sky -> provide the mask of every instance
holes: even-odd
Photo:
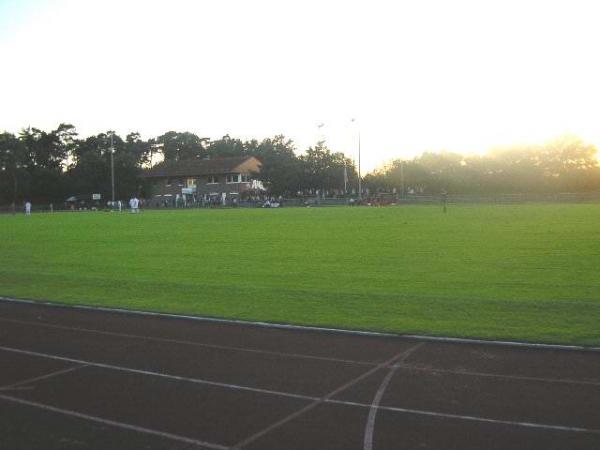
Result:
[[[149,139],[170,130],[191,132],[215,139],[227,134],[245,139],[284,134],[295,141],[300,152],[323,137],[331,148],[356,159],[360,131],[362,170],[368,171],[394,158],[409,158],[426,151],[486,152],[493,147],[527,143],[540,143],[569,132],[600,147],[600,73],[598,12],[597,1],[476,0],[363,1],[293,0],[171,0],[167,1],[89,0],[0,0],[0,130],[15,132],[28,125],[50,130],[62,122],[73,123],[83,137],[111,129],[123,135],[136,130]]]

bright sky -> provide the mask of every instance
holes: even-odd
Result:
[[[113,129],[122,134],[138,130],[146,139],[170,130],[189,131],[215,139],[227,133],[240,138],[262,138],[281,133],[294,139],[302,150],[323,135],[332,148],[356,157],[356,122],[361,131],[363,172],[395,157],[410,157],[425,151],[483,152],[494,146],[544,141],[569,131],[600,147],[600,60],[598,56],[600,7],[597,1],[507,0],[332,1],[322,0],[167,0],[163,1],[91,0],[0,0],[0,87],[0,128],[15,132],[29,125],[51,130],[61,122],[72,122],[83,136]]]

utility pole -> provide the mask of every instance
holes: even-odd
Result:
[[[111,178],[112,200],[112,204],[114,208],[115,198],[115,193],[114,172],[114,142],[113,140],[114,132],[111,132],[111,143],[110,147],[111,163]]]
[[[404,177],[404,163],[403,159],[400,163],[400,170],[401,188],[401,195],[403,199],[404,197],[405,188]]]
[[[12,208],[12,214],[15,215],[16,213],[17,192],[18,188],[17,173],[16,165],[15,163],[15,167],[13,175],[14,175],[13,197]]]
[[[361,143],[360,128],[358,131],[358,181],[359,199],[363,200],[362,199],[362,188],[361,167]]]
[[[358,132],[358,188],[359,200],[362,200],[362,189],[361,168],[361,143],[360,128],[357,122]],[[350,122],[356,122],[356,118],[352,118]]]
[[[325,125],[322,121],[317,124],[318,131],[317,142],[317,146],[320,142],[325,140],[324,135],[322,131],[322,129]],[[318,204],[322,203],[320,202],[319,193],[324,200],[325,198],[325,190],[326,189],[322,188],[319,190],[317,190],[317,204]],[[316,149],[316,144],[315,147]]]

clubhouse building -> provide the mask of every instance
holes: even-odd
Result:
[[[194,203],[206,202],[224,204],[230,204],[238,201],[253,190],[261,190],[262,184],[254,178],[260,171],[261,164],[259,160],[252,156],[242,156],[214,159],[192,160],[161,162],[145,172],[144,177],[152,182],[152,197],[146,200],[152,206],[176,206]]]

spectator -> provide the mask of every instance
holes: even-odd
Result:
[[[139,200],[135,196],[130,199],[129,204],[131,209],[131,213],[139,213]]]

